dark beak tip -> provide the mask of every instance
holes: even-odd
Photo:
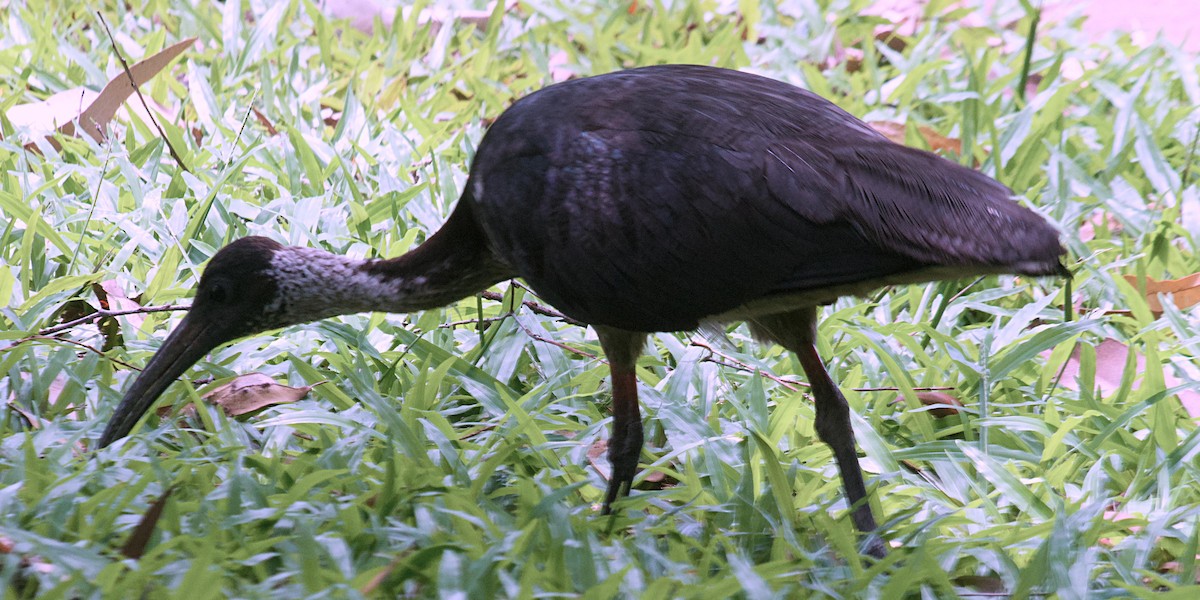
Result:
[[[107,425],[98,442],[98,448],[104,448],[127,436],[172,382],[179,377],[213,348],[228,340],[226,322],[196,321],[190,312],[167,338],[142,371],[128,387],[125,394],[111,416]]]

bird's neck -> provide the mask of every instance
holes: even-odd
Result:
[[[374,311],[404,313],[441,307],[471,295],[512,276],[510,269],[495,257],[488,248],[484,237],[471,216],[469,203],[461,202],[444,226],[420,246],[401,256],[386,260],[355,259],[310,248],[285,248],[279,251],[272,261],[280,287],[281,309],[287,313],[286,320],[297,323],[343,314]]]

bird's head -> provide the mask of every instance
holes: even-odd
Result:
[[[227,342],[256,333],[291,324],[285,296],[287,286],[280,284],[276,255],[289,249],[267,238],[247,237],[236,241],[223,248],[211,259],[200,280],[189,312],[169,336],[128,390],[109,422],[100,441],[101,448],[127,435],[139,419],[170,384],[211,350]]]

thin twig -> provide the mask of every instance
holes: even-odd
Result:
[[[157,306],[144,306],[133,309],[117,310],[102,309],[88,315],[54,326],[39,330],[36,335],[41,336],[47,336],[84,324],[90,323],[103,318],[135,314],[143,314],[184,310],[188,310],[191,306],[181,305],[161,305]]]
[[[540,315],[558,319],[570,324],[582,326],[587,325],[552,309],[530,300],[523,300],[522,304],[533,312]],[[485,291],[481,293],[481,297],[491,300],[501,302],[505,301],[505,296],[499,293],[490,291]]]
[[[849,388],[856,392],[901,392],[900,388],[896,387],[867,387]],[[919,386],[910,388],[915,392],[938,391],[952,391],[958,389],[954,386]]]
[[[799,388],[811,388],[809,383],[781,377],[757,367],[755,367],[717,350],[707,343],[693,339],[689,342],[693,346],[707,350],[711,355],[702,359],[703,361],[745,372],[755,372],[766,378],[776,382],[792,391],[799,391]],[[899,387],[863,387],[850,389],[861,393],[870,392],[900,392]],[[929,391],[947,391],[956,390],[955,386],[925,386],[910,388],[914,391],[920,392]],[[718,356],[725,360],[716,360],[711,356]]]
[[[242,121],[237,134],[231,146],[229,155],[223,162],[227,165],[232,162],[232,157],[237,150],[237,146],[244,131],[245,131],[248,120],[254,109],[253,103],[256,101],[258,92],[256,88],[254,91],[247,110]]]
[[[1191,174],[1193,165],[1194,157],[1196,156],[1197,146],[1200,141],[1200,125],[1198,125],[1192,139],[1181,176],[1180,195],[1182,195],[1182,191],[1186,189],[1190,183]]]
[[[34,335],[19,340],[13,344],[0,350],[0,352],[11,350],[21,344],[31,341],[47,341],[51,342],[72,344],[94,353],[122,366],[134,370],[140,371],[141,369],[118,359],[109,356],[101,350],[87,344],[66,338],[52,336]]]
[[[1025,39],[1024,52],[1016,93],[1022,104],[1026,99],[1026,90],[1030,75],[1031,61],[1032,55],[1036,41],[1038,29],[1042,15],[1042,6],[1039,4],[1032,14],[1029,29]]]
[[[183,171],[191,173],[189,169],[166,136],[142,94],[140,88],[132,74],[128,65],[117,45],[109,27],[101,12],[97,11],[96,13],[108,36],[115,54],[121,64],[126,75],[135,93],[149,116],[152,123],[168,148],[169,152]]]
[[[112,154],[111,149],[111,142],[108,142],[103,165],[89,209],[87,216],[80,230],[81,234],[79,242],[76,247],[68,264],[67,273],[72,273],[75,262],[83,245],[87,230],[93,218],[94,214],[105,179]]]
[[[731,368],[747,372],[756,372],[765,377],[779,384],[792,391],[800,391],[800,388],[807,388],[811,387],[809,383],[786,379],[780,377],[762,369],[755,367],[717,350],[705,342],[693,339],[690,343],[694,346],[701,348],[707,351],[712,355],[719,356],[729,363],[720,363]],[[718,362],[712,360],[710,356],[702,360],[709,362]]]
[[[466,325],[480,325],[503,321],[513,314],[507,313],[496,317],[492,317],[469,319],[453,321],[442,323],[437,326],[440,329],[454,328]]]
[[[543,342],[587,358],[594,359],[599,359],[597,355],[588,352],[571,346],[542,336],[529,329],[518,319],[514,319],[518,326],[531,338],[537,341]]]

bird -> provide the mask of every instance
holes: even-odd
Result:
[[[480,141],[459,199],[445,223],[412,251],[390,259],[352,258],[254,236],[237,239],[215,253],[201,275],[191,307],[125,393],[98,441],[101,448],[126,436],[169,384],[217,346],[246,336],[343,314],[373,311],[408,313],[444,306],[516,277],[565,315],[594,329],[611,371],[612,426],[608,447],[611,472],[601,511],[606,514],[631,488],[644,442],[635,367],[649,334],[743,321],[757,340],[793,351],[811,387],[816,435],[830,448],[840,474],[852,522],[864,536],[866,554],[885,555],[869,505],[846,400],[827,371],[816,347],[819,308],[843,296],[862,296],[881,287],[994,274],[1068,277],[1058,231],[1043,216],[1017,203],[1011,190],[989,176],[926,151],[894,143],[827,99],[790,84],[743,71],[696,65],[659,65],[631,69],[552,84],[519,99],[497,117]]]

